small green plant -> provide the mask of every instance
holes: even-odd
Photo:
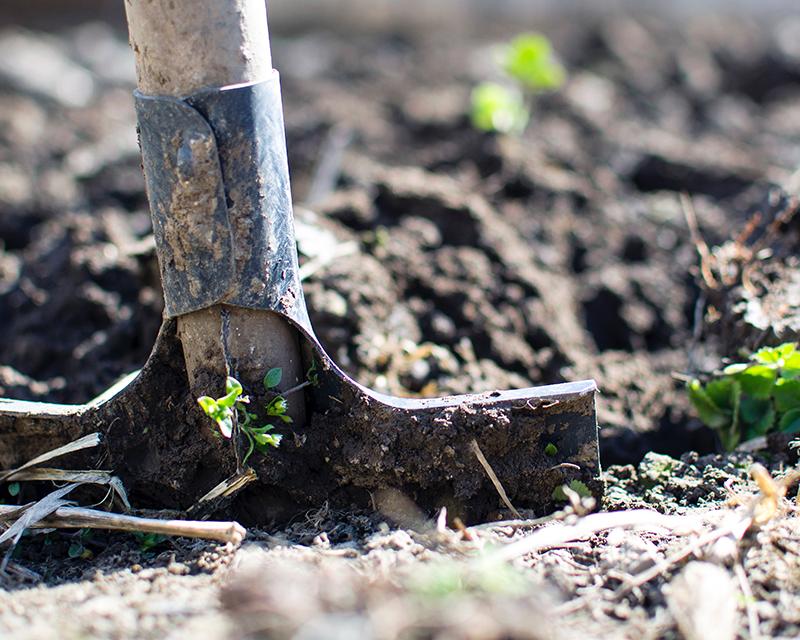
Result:
[[[587,485],[581,481],[576,479],[569,482],[569,485],[558,485],[553,491],[551,496],[554,501],[565,502],[569,500],[567,493],[564,488],[564,486],[573,491],[582,498],[587,498],[593,496]]]
[[[688,383],[689,398],[701,421],[718,433],[723,447],[727,450],[732,450],[742,441],[777,431],[791,434],[800,432],[800,354],[795,343],[785,343],[775,347],[763,348],[751,355],[748,362],[729,365],[705,384],[696,378]]]
[[[473,90],[471,98],[471,119],[474,127],[483,131],[520,134],[528,124],[530,116],[529,110],[521,92],[515,88],[510,88],[503,85],[491,82],[483,82]]]
[[[520,596],[530,591],[533,585],[523,572],[508,563],[489,560],[480,560],[469,563],[448,559],[423,564],[409,576],[407,585],[412,593],[426,600],[437,599],[453,599],[470,595],[479,595]]]
[[[531,104],[535,95],[542,92],[558,89],[566,80],[566,72],[555,56],[549,40],[540,34],[528,33],[517,36],[500,50],[499,59],[501,69],[510,81],[511,85],[485,82],[475,87],[471,97],[471,120],[474,127],[482,131],[517,134],[521,134],[530,120]]]
[[[259,420],[258,415],[248,410],[250,399],[245,394],[241,383],[233,377],[228,377],[226,381],[226,395],[216,399],[206,396],[199,398],[198,403],[208,417],[215,421],[223,437],[231,440],[235,427],[247,439],[248,449],[242,461],[244,466],[254,451],[264,454],[271,448],[279,447],[282,435],[270,433],[275,428],[270,424],[256,426]],[[279,419],[285,423],[292,423],[292,418],[286,414],[288,407],[287,401],[283,395],[277,394],[268,403],[265,408],[267,416]],[[277,367],[267,372],[263,380],[264,389],[273,392],[280,383],[283,371]]]
[[[87,560],[92,558],[94,554],[86,545],[90,542],[93,535],[92,529],[86,528],[82,528],[76,534],[68,549],[68,557],[72,559],[80,559]]]
[[[144,554],[149,552],[167,540],[169,537],[163,534],[154,533],[134,532],[133,534],[137,541],[140,549]]]

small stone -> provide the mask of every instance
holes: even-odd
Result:
[[[175,575],[185,575],[189,573],[189,569],[187,565],[183,563],[175,562],[168,565],[167,569],[170,574]]]

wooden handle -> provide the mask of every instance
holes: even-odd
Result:
[[[139,91],[147,95],[184,97],[203,89],[255,82],[269,79],[272,67],[265,0],[126,0],[125,4],[131,44],[135,57]],[[264,396],[262,378],[270,368],[279,367],[284,371],[280,391],[302,383],[303,367],[297,332],[281,317],[272,312],[215,306],[178,317],[178,333],[183,347],[190,387],[194,396],[219,394],[225,387],[225,376],[236,374],[257,402]],[[287,409],[296,425],[304,425],[304,401],[295,397]],[[220,337],[223,317],[228,317],[230,344],[222,345]]]
[[[139,90],[148,95],[184,96],[201,89],[264,80],[269,76],[272,67],[265,0],[127,0],[125,4],[131,46],[134,51]]]

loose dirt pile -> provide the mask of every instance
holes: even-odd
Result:
[[[361,382],[380,390],[414,396],[485,390],[592,377],[599,381],[603,463],[633,463],[610,471],[608,508],[643,506],[674,513],[719,507],[729,477],[744,492],[748,457],[687,459],[673,464],[645,452],[711,452],[714,438],[693,419],[677,373],[711,369],[742,348],[799,337],[800,292],[797,267],[798,223],[791,217],[800,161],[800,64],[795,23],[760,25],[744,18],[700,18],[679,26],[670,20],[616,16],[595,20],[571,17],[474,36],[395,33],[342,38],[310,30],[275,42],[275,64],[281,71],[304,282],[313,323],[329,353]],[[476,556],[475,544],[420,528],[384,530],[381,516],[323,511],[285,531],[253,536],[265,550],[231,551],[177,541],[147,552],[127,537],[98,534],[84,545],[95,559],[68,558],[73,539],[57,533],[24,541],[0,602],[0,626],[16,637],[185,637],[195,631],[222,638],[234,628],[268,627],[272,637],[391,637],[397,629],[427,637],[678,637],[679,599],[700,600],[694,586],[715,578],[729,597],[709,615],[733,605],[733,624],[744,629],[750,615],[764,635],[798,635],[798,530],[793,518],[777,519],[739,545],[739,561],[702,556],[713,568],[688,565],[668,596],[661,588],[685,563],[624,596],[615,593],[628,579],[692,540],[657,530],[603,534],[486,570],[455,559]],[[52,36],[22,31],[0,32],[0,60],[34,60],[26,74],[0,63],[0,396],[68,402],[86,401],[145,360],[158,328],[162,302],[134,128],[129,53],[122,37],[96,24]],[[519,141],[472,131],[465,113],[472,85],[493,75],[492,46],[522,28],[545,31],[571,71],[564,89],[537,101],[531,127]],[[716,251],[718,283],[703,278],[680,196],[690,195],[703,236]],[[230,563],[261,574],[236,580],[217,598]],[[777,450],[768,461],[776,472],[787,459]],[[27,588],[41,580],[56,587]]]

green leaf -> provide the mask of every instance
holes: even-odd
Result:
[[[287,403],[286,399],[282,396],[276,396],[267,406],[267,414],[271,416],[280,416],[286,413],[287,407]]]
[[[275,428],[271,425],[267,424],[260,427],[253,427],[249,429],[250,433],[255,434],[261,434],[266,433],[273,430]]]
[[[699,380],[692,380],[688,385],[688,394],[691,402],[698,414],[698,416],[702,422],[711,428],[718,429],[731,423],[731,416],[730,412],[718,406],[711,398]]]
[[[217,402],[212,398],[207,396],[203,396],[198,399],[198,403],[201,407],[207,416],[212,417],[218,412],[219,408]]]
[[[219,427],[221,433],[226,439],[230,439],[232,436],[233,426],[232,415],[227,415],[227,416],[219,418],[216,420]]]
[[[232,408],[240,398],[243,392],[243,387],[234,377],[228,377],[226,381],[226,395],[217,399],[217,403],[221,406],[227,408]]]
[[[785,412],[796,408],[800,408],[800,380],[794,379],[789,379],[781,378],[776,382],[773,393],[776,408],[781,412]]]
[[[481,131],[519,134],[523,131],[528,122],[530,115],[522,95],[519,91],[499,84],[486,82],[479,85],[473,89],[471,96],[471,110],[470,114],[472,125]]]
[[[568,486],[571,490],[575,491],[580,497],[591,497],[591,492],[585,483],[579,480],[571,480]],[[556,501],[567,501],[568,498],[564,489],[563,485],[559,485],[554,490],[552,494],[552,499]]]
[[[312,359],[312,363],[308,370],[306,374],[306,378],[312,386],[318,386],[319,382],[318,374],[317,365],[316,359]]]
[[[15,497],[19,494],[21,488],[19,482],[13,482],[8,484],[7,490],[10,496]]]
[[[779,425],[780,431],[786,433],[796,433],[800,432],[800,408],[796,409],[793,409],[782,416]]]
[[[228,376],[226,380],[226,395],[233,393],[235,393],[237,396],[243,394],[243,388],[240,382],[236,379],[230,376]]]
[[[758,436],[764,435],[773,427],[775,420],[775,410],[770,399],[743,398],[741,402],[740,409],[740,414],[747,439]]]
[[[551,457],[555,456],[558,452],[558,449],[556,445],[552,443],[548,443],[545,448],[544,451],[545,455]]]
[[[770,396],[777,377],[777,373],[774,368],[764,365],[753,365],[743,371],[735,376],[741,385],[742,392],[750,396],[757,398],[767,398]]]
[[[147,552],[156,547],[168,539],[167,535],[155,533],[150,533],[134,532],[134,535],[138,542],[140,550],[143,552]]]
[[[269,447],[276,448],[279,446],[282,439],[282,436],[278,434],[254,434],[253,439],[261,452]]]
[[[771,407],[771,401],[767,399],[751,398],[750,397],[742,399],[740,406],[740,416],[742,421],[749,424],[758,422]]]
[[[276,388],[280,384],[282,377],[282,368],[271,368],[267,373],[264,378],[263,382],[265,389],[269,390]]]
[[[722,373],[727,376],[733,376],[742,372],[752,365],[745,363],[736,363],[726,366],[722,371]]]
[[[706,393],[714,405],[727,412],[732,412],[738,400],[737,396],[741,394],[741,388],[738,382],[733,378],[720,378],[709,382],[704,388]]]
[[[793,353],[787,355],[784,359],[784,364],[781,373],[782,377],[791,378],[795,378],[800,376],[800,352],[795,350]]]
[[[539,34],[530,33],[517,36],[504,50],[502,66],[505,72],[527,89],[534,91],[556,89],[564,83],[566,74],[562,66],[555,60],[550,42],[547,38]]]
[[[760,363],[767,365],[771,365],[784,366],[786,360],[790,359],[794,361],[794,357],[797,352],[795,343],[784,343],[776,347],[764,347],[753,354],[752,359]]]
[[[68,556],[73,559],[80,558],[84,555],[85,547],[79,542],[73,542],[68,549]]]

